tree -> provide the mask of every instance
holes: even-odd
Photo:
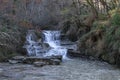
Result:
[[[92,12],[96,19],[98,16],[98,12],[95,6],[94,7],[94,3],[93,0],[86,0],[87,4],[91,7]]]

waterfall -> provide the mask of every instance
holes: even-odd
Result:
[[[64,60],[65,59],[68,57],[66,57],[67,51],[67,49],[61,46],[60,45],[60,31],[43,31],[44,36],[45,34],[45,38],[44,42],[49,44],[52,48],[52,49],[48,51],[45,55],[46,56],[58,55],[62,55]]]
[[[44,54],[48,49],[49,48],[44,48],[42,43],[38,41],[40,40],[37,39],[37,37],[34,30],[29,30],[26,37],[26,41],[24,47],[25,48],[26,48],[28,55],[29,56],[44,56]]]
[[[45,38],[44,42],[49,44],[51,47],[56,48],[59,44],[60,46],[60,31],[43,31],[44,36],[45,34]]]
[[[26,37],[26,40],[24,48],[26,48],[27,52],[29,56],[34,56],[43,57],[57,55],[62,55],[63,57],[63,59],[68,59],[66,55],[67,55],[67,50],[70,49],[76,49],[76,46],[74,45],[64,45],[66,46],[61,45],[61,39],[60,41],[61,32],[59,31],[54,31],[46,30],[42,31],[43,36],[44,34],[43,41],[44,42],[40,42],[37,37],[34,30],[29,30]],[[65,43],[67,42],[69,41],[65,41]]]

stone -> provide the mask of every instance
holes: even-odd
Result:
[[[11,64],[16,64],[20,62],[16,60],[15,60],[9,60],[10,65]]]
[[[35,62],[44,62],[48,65],[51,65],[60,64],[60,63],[62,60],[62,56],[56,56],[42,57],[37,57],[33,56],[35,57],[26,57],[23,62],[24,63],[29,64],[33,64]]]
[[[31,36],[31,40],[33,41],[37,41],[38,38],[37,37],[35,33],[35,30],[29,30],[28,33],[27,38],[30,34]]]
[[[44,48],[50,48],[50,45],[47,43],[43,43],[42,46]]]
[[[52,60],[51,65],[60,65],[61,61],[58,59],[50,59]]]
[[[61,61],[62,61],[62,55],[53,55],[51,56],[48,57],[52,59],[57,59]]]
[[[60,37],[61,40],[67,40],[67,38],[66,34],[61,34]]]
[[[67,56],[70,57],[79,57],[80,55],[80,53],[71,49],[69,49],[67,53]]]
[[[76,43],[68,40],[64,40],[66,41],[61,41],[60,45],[61,43],[62,46],[66,45],[64,46],[69,45],[74,45]]]
[[[70,58],[78,57],[79,58],[88,58],[90,57],[83,54],[78,51],[77,51],[70,49],[69,49],[67,53],[67,56]]]
[[[27,58],[24,56],[17,56],[13,57],[10,61],[9,59],[10,64],[12,60],[12,62],[23,63],[23,61]]]
[[[46,65],[46,63],[44,62],[35,62],[33,63],[35,67],[42,67]]]
[[[45,65],[60,65],[60,64],[62,61],[62,56],[60,55],[56,56],[52,55],[54,56],[42,57],[32,56],[32,57],[18,56],[13,57],[11,60],[8,60],[9,63],[12,64],[22,63],[27,64],[32,64],[37,67],[41,67]]]
[[[97,59],[91,56],[89,56],[89,59],[91,60],[95,60]]]
[[[16,56],[11,59],[15,60],[24,60],[25,58],[25,56]]]

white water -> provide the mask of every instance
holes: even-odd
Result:
[[[59,46],[60,44],[60,38],[59,40],[60,36],[60,31],[43,31],[44,36],[45,34],[45,38],[44,42],[49,44],[51,47],[55,48]]]
[[[45,55],[46,56],[58,55],[62,55],[63,57],[63,59],[67,59],[66,55],[67,53],[67,49],[65,47],[61,46],[60,45],[60,31],[43,31],[43,33],[45,36],[45,41],[44,42],[49,44],[52,48],[52,49],[48,51]]]
[[[24,48],[26,48],[27,52],[29,56],[36,56],[40,54],[40,50],[42,49],[42,46],[38,44],[40,43],[37,41],[37,38],[34,32],[34,30],[29,30],[26,37],[26,40]]]
[[[44,36],[44,40],[43,43],[45,43],[50,44],[48,45],[52,48],[50,50],[46,50],[46,48],[44,49],[41,45],[41,44],[37,38],[35,34],[35,31],[33,30],[29,30],[26,37],[26,43],[24,47],[24,49],[25,47],[29,56],[42,56],[43,57],[55,55],[62,55],[63,57],[63,59],[68,59],[67,56],[67,50],[70,49],[76,49],[76,45],[72,45],[66,46],[68,45],[62,46],[61,47],[61,42],[60,37],[61,33],[60,35],[60,31],[51,31],[45,30],[42,32]]]

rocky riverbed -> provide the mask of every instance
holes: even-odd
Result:
[[[114,66],[112,66],[107,63],[99,61],[95,61],[86,59],[71,59],[73,60],[69,60],[63,61],[61,65],[56,66],[52,65],[48,65],[43,67],[34,67],[33,65],[23,64],[14,64],[4,63],[0,63],[0,80],[120,80],[120,73],[119,69],[118,69]]]

